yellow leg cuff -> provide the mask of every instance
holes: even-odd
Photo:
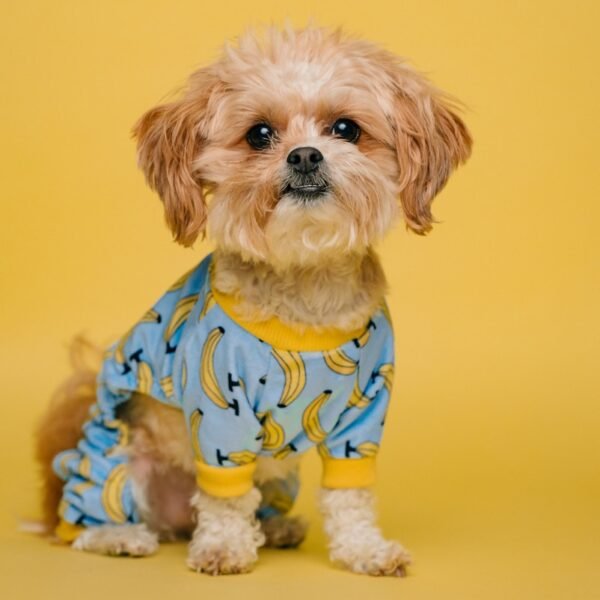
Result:
[[[375,457],[367,457],[352,459],[338,459],[324,456],[323,461],[322,486],[328,488],[342,488],[365,487],[373,485],[375,481]]]
[[[253,475],[256,468],[256,462],[254,461],[241,466],[231,467],[217,467],[209,465],[201,461],[196,461],[197,477],[197,483],[201,490],[210,495],[223,498],[240,496],[250,491],[253,487]]]
[[[57,537],[61,540],[69,543],[75,540],[85,529],[83,526],[70,523],[61,519],[54,532]]]

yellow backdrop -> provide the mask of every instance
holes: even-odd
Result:
[[[600,528],[598,347],[600,178],[598,172],[600,16],[597,2],[443,0],[211,1],[105,0],[101,2],[4,0],[0,6],[1,232],[1,359],[3,388],[0,419],[1,505],[0,579],[8,598],[122,598],[200,597],[231,598],[264,596],[429,599],[600,598]],[[52,390],[67,373],[65,346],[74,333],[85,332],[102,343],[121,333],[179,275],[209,251],[208,243],[187,251],[170,242],[159,204],[136,169],[130,128],[139,115],[181,84],[194,66],[210,61],[220,44],[248,25],[283,21],[286,16],[300,26],[312,15],[321,24],[342,25],[405,56],[470,107],[466,118],[475,138],[474,156],[436,201],[436,216],[443,222],[424,240],[398,228],[380,248],[391,286],[390,303],[397,330],[398,374],[379,467],[379,503],[383,528],[413,551],[416,564],[406,580],[365,579],[329,567],[314,502],[319,463],[311,456],[304,466],[305,483],[298,509],[314,521],[309,538],[301,551],[266,552],[253,575],[213,579],[186,572],[184,545],[165,546],[157,557],[136,561],[81,555],[16,531],[16,516],[35,514],[37,488],[30,433]]]

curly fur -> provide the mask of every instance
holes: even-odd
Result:
[[[245,495],[235,498],[222,499],[212,497],[198,490],[191,503],[197,511],[197,525],[190,543],[187,564],[191,569],[213,575],[220,574],[242,573],[249,571],[258,559],[258,548],[266,542],[255,515],[260,503],[260,494],[255,487]]]
[[[348,330],[359,328],[376,309],[387,288],[386,279],[374,250],[370,249],[367,253],[324,262],[318,265],[291,267],[279,273],[268,262],[249,263],[242,260],[238,254],[217,251],[215,259],[214,285],[223,292],[237,296],[240,300],[239,307],[240,318],[261,320],[276,315],[283,321],[300,329],[306,326],[331,327]]]
[[[379,528],[375,524],[375,512],[372,492],[367,489],[349,489],[331,490],[323,489],[321,493],[320,504],[324,519],[324,528],[329,539],[330,559],[353,572],[374,575],[387,575],[404,576],[406,571],[406,566],[410,564],[410,555],[399,543],[384,539]]]

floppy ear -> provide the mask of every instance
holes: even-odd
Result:
[[[407,225],[416,233],[425,234],[431,229],[433,221],[431,210],[431,204],[435,196],[444,186],[452,170],[469,157],[471,151],[472,139],[465,125],[450,102],[439,92],[425,82],[418,82],[416,86],[413,81],[409,91],[402,90],[399,83],[396,93],[396,107],[394,116],[396,131],[396,148],[400,172],[400,198]]]
[[[206,222],[206,202],[201,175],[194,168],[194,162],[201,152],[203,140],[201,130],[208,111],[208,105],[214,85],[213,78],[203,73],[196,73],[191,80],[192,86],[181,100],[156,107],[145,113],[133,128],[133,136],[137,140],[138,162],[150,187],[157,192],[163,201],[166,221],[172,232],[175,240],[185,246],[190,246],[204,230]]]

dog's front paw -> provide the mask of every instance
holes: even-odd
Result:
[[[244,495],[232,498],[217,498],[200,491],[193,497],[192,503],[197,509],[197,526],[189,546],[187,565],[195,571],[214,575],[244,573],[250,571],[258,559],[258,548],[264,544],[265,538],[255,517],[255,513],[260,501],[260,495],[256,488]]]
[[[205,542],[199,541],[191,544],[187,560],[188,567],[198,572],[213,575],[238,574],[251,571],[258,558],[256,545],[245,546],[234,540],[228,542],[222,541]]]
[[[397,542],[381,539],[370,543],[354,542],[331,550],[331,558],[333,562],[353,572],[377,576],[396,576],[401,577],[406,575],[406,568],[411,562],[410,554]]]

